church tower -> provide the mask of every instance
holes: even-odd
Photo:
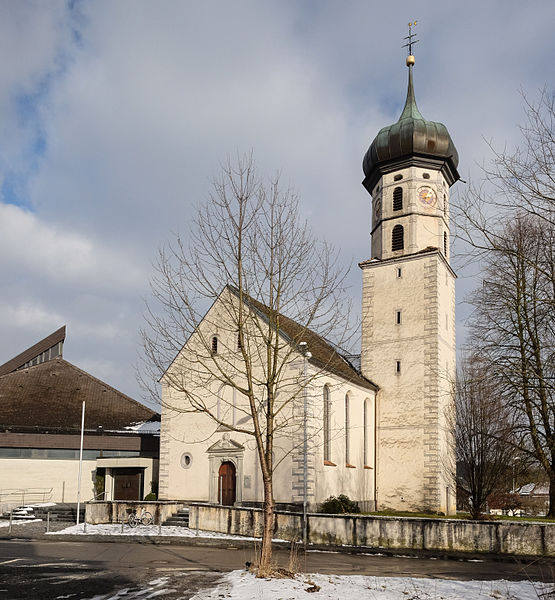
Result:
[[[452,475],[455,459],[446,419],[451,407],[456,358],[455,335],[455,274],[449,264],[449,189],[458,179],[458,155],[445,125],[423,119],[416,105],[413,83],[414,56],[409,55],[406,62],[409,71],[406,103],[398,121],[380,130],[363,158],[364,186],[372,198],[371,258],[359,264],[363,272],[362,373],[380,386],[376,410],[376,504],[378,510],[386,509],[451,513],[455,511],[455,490]]]

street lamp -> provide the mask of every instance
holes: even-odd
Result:
[[[307,364],[312,355],[307,349],[307,342],[301,341],[299,346],[304,358],[303,363],[303,544],[306,551],[307,544],[307,505],[308,495],[307,482],[308,478],[307,451],[307,407]]]

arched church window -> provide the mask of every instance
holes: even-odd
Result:
[[[212,355],[216,355],[218,352],[218,340],[217,336],[213,336],[211,342],[211,353]]]
[[[346,464],[350,464],[350,399],[348,393],[345,397],[345,460]]]
[[[400,250],[404,249],[404,229],[402,225],[396,225],[392,231],[392,251]]]
[[[323,389],[323,425],[324,461],[331,461],[331,402],[329,386],[325,385]]]
[[[368,465],[368,406],[369,400],[365,398],[363,408],[363,454],[364,466]]]
[[[403,207],[403,191],[401,187],[396,187],[393,192],[393,210],[396,211],[401,210]]]

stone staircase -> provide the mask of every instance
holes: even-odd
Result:
[[[189,508],[183,508],[172,515],[172,516],[162,523],[162,526],[172,526],[189,527]]]
[[[76,521],[77,513],[77,504],[56,504],[58,505],[47,507],[38,507],[34,508],[34,511],[36,518],[47,519],[47,513],[50,512],[50,521],[74,522]],[[83,523],[85,515],[85,507],[82,503],[79,510],[80,516],[79,521]]]
[[[75,522],[77,514],[77,504],[57,504],[50,506],[37,506],[27,505],[13,509],[12,516],[14,521],[19,521],[35,519],[39,519],[46,520],[49,511],[51,521],[70,522]],[[80,522],[84,521],[85,511],[85,507],[81,504],[80,511]],[[5,512],[0,518],[5,519],[10,519],[10,512]]]

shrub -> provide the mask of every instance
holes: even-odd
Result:
[[[157,494],[153,492],[151,492],[145,496],[144,500],[147,501],[152,501],[157,500]]]
[[[320,506],[320,512],[323,513],[333,514],[352,513],[360,513],[360,507],[356,501],[351,501],[348,496],[341,494],[336,497],[332,495],[324,501]]]

